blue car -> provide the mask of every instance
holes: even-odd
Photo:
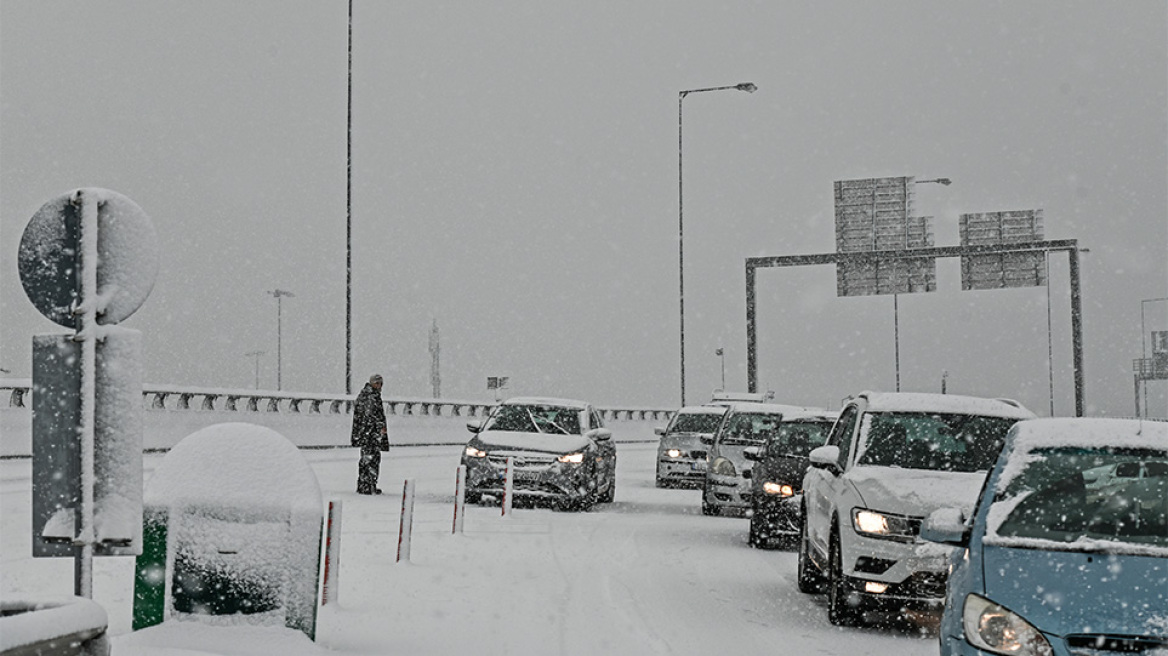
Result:
[[[927,516],[921,534],[925,539],[955,546],[939,634],[942,655],[1000,654],[1046,656],[1168,653],[1168,423],[1149,420],[1081,419],[1038,419],[1016,423],[1009,433],[1003,450],[987,479],[972,517],[966,520],[958,508],[942,508]]]

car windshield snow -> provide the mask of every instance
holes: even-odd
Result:
[[[579,409],[570,407],[541,405],[502,405],[497,408],[488,421],[483,430],[580,435]]]
[[[1007,432],[1017,419],[974,415],[887,412],[866,414],[862,439],[857,464],[959,472],[988,471],[998,457]]]
[[[780,425],[777,434],[771,439],[767,450],[769,455],[776,456],[807,456],[811,450],[825,444],[828,433],[833,425],[829,422],[785,422]]]
[[[684,414],[678,414],[666,432],[669,433],[700,433],[711,434],[715,432],[722,418],[723,414],[698,413],[694,414],[686,413]]]
[[[1086,539],[1168,547],[1168,452],[1150,449],[1052,447],[1037,449],[1027,454],[1025,467],[1008,481],[1004,489],[996,493],[989,520],[991,535],[1004,538],[1032,538],[1069,543]],[[1113,472],[1112,476],[1097,476],[1101,472]]]

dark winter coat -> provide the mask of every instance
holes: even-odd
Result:
[[[351,445],[356,447],[377,448],[384,451],[388,451],[389,447],[387,435],[383,433],[386,427],[386,420],[380,392],[367,382],[358,396],[353,409],[353,421],[351,437]]]

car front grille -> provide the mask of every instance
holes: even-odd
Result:
[[[524,455],[520,456],[516,455],[510,456],[492,453],[487,455],[487,459],[491,465],[497,468],[506,468],[507,457],[513,457],[515,468],[534,467],[543,468],[548,466],[557,460],[555,456],[539,454]]]

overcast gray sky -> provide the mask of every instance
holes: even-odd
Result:
[[[957,245],[959,213],[1042,208],[1047,239],[1079,239],[1082,248],[1088,413],[1133,415],[1132,360],[1140,356],[1140,300],[1168,296],[1168,9],[1163,1],[1101,2],[397,2],[355,1],[353,40],[353,365],[355,387],[374,370],[387,375],[386,395],[429,396],[428,332],[434,318],[441,329],[443,396],[487,399],[486,376],[510,375],[512,393],[579,397],[601,404],[675,405],[679,402],[677,91],[751,81],[759,91],[691,94],[684,104],[687,400],[702,401],[722,381],[717,348],[724,346],[727,388],[746,388],[744,259],[750,257],[834,251],[833,180],[882,176],[950,177],[954,183],[917,186],[918,213],[933,215],[937,245]],[[106,187],[131,197],[152,217],[160,236],[162,267],[150,299],[124,325],[143,331],[147,383],[251,388],[255,362],[244,353],[262,349],[260,387],[276,387],[276,288],[296,293],[283,301],[283,388],[297,391],[344,392],[347,6],[345,0],[226,2],[1,0],[0,16],[0,367],[27,378],[32,334],[59,331],[27,301],[17,275],[16,251],[25,223],[43,203],[76,187]],[[957,260],[938,263],[938,292],[900,296],[902,389],[937,392],[945,369],[950,392],[1018,398],[1042,415],[1049,410],[1046,289],[961,292]],[[895,387],[892,297],[836,298],[834,270],[827,266],[759,272],[759,382],[785,402],[835,406],[847,393]],[[1051,258],[1055,410],[1073,413],[1067,260]],[[1168,303],[1146,304],[1148,329],[1168,329]],[[1148,388],[1155,413],[1168,413],[1168,382]]]

